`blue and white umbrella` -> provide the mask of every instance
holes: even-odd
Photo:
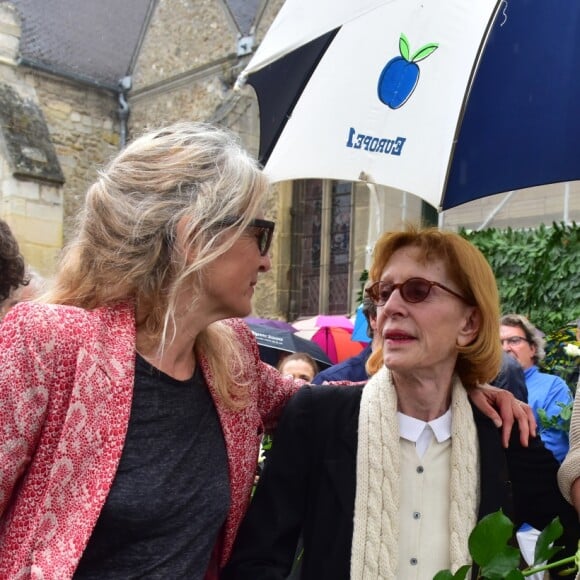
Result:
[[[246,81],[256,89],[260,110],[260,156],[271,179],[324,178],[367,181],[414,193],[441,210],[492,194],[538,185],[580,179],[580,2],[573,0],[343,0],[287,0],[242,75],[239,84]]]

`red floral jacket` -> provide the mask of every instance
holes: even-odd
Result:
[[[20,303],[7,315],[0,328],[0,578],[58,580],[72,577],[112,484],[123,448],[130,413],[134,379],[135,351],[135,322],[133,305],[126,304],[89,311],[73,307],[28,303]],[[259,360],[259,351],[251,331],[240,320],[230,320],[246,359],[245,370],[250,387],[250,402],[241,412],[227,409],[216,394],[211,371],[203,357],[200,363],[219,415],[227,448],[231,493],[231,506],[214,552],[206,578],[215,578],[229,557],[234,538],[249,501],[261,436],[276,420],[285,402],[299,386]]]

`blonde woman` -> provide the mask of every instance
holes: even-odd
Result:
[[[0,578],[160,578],[215,579],[227,561],[239,525],[249,501],[262,433],[274,424],[284,404],[299,385],[260,361],[258,347],[249,328],[236,317],[248,316],[258,277],[272,267],[268,253],[275,223],[264,219],[263,204],[268,185],[261,171],[230,133],[205,124],[183,123],[145,134],[119,153],[88,190],[76,236],[64,254],[52,289],[41,301],[17,304],[4,318],[0,340]],[[498,397],[508,427],[514,415],[525,416],[509,399]]]
[[[41,303],[20,303],[6,316],[0,344],[0,577],[91,578],[193,578],[214,577],[225,560],[249,497],[262,430],[273,422],[296,385],[262,362],[250,329],[239,320],[221,321],[250,314],[253,293],[260,274],[270,269],[269,248],[275,224],[264,219],[262,203],[268,185],[259,168],[229,133],[206,125],[188,123],[154,131],[134,141],[111,162],[88,191],[76,238],[63,256],[54,287]]]

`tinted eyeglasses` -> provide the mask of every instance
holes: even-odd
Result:
[[[512,336],[500,340],[500,342],[502,346],[506,343],[511,346],[516,346],[522,343],[523,342],[525,342],[529,344],[530,342],[527,338],[519,336]]]
[[[262,219],[252,219],[247,225],[247,227],[255,230],[258,247],[261,256],[265,256],[268,252],[270,248],[273,236],[275,226],[275,222]],[[217,225],[223,228],[241,224],[242,218],[238,216],[232,216],[219,222]]]
[[[419,303],[423,301],[428,297],[433,286],[436,286],[455,296],[465,302],[469,303],[465,298],[453,290],[440,283],[434,281],[430,281],[419,277],[413,277],[402,283],[395,284],[388,282],[377,282],[368,287],[365,291],[376,306],[383,306],[388,300],[395,290],[399,289],[402,299],[409,303]]]

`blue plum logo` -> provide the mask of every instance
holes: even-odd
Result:
[[[397,109],[404,105],[416,88],[420,74],[420,69],[416,63],[426,58],[438,48],[438,43],[430,43],[423,46],[411,56],[409,42],[405,35],[401,34],[399,41],[399,47],[400,55],[390,60],[382,70],[378,83],[378,98],[391,109]]]

